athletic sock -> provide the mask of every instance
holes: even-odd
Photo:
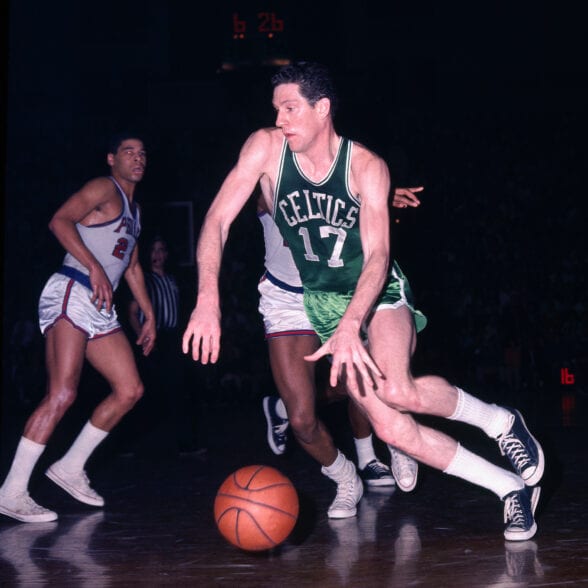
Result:
[[[466,423],[477,427],[481,429],[490,437],[495,439],[509,428],[509,421],[511,414],[508,410],[495,404],[490,404],[482,401],[467,393],[460,388],[456,387],[458,394],[456,409],[449,419]]]
[[[372,441],[372,435],[370,434],[369,436],[361,439],[355,438],[354,439],[358,463],[358,468],[362,469],[370,462],[376,459]]]
[[[345,456],[340,450],[337,450],[337,457],[333,463],[329,466],[324,466],[320,469],[322,473],[337,483],[350,479],[356,475],[355,465],[348,459]]]
[[[7,495],[16,495],[27,491],[28,484],[33,470],[39,458],[45,449],[46,445],[37,443],[23,436],[20,440],[10,469],[4,483],[0,489]]]
[[[458,444],[456,453],[449,465],[443,472],[455,476],[485,488],[493,492],[502,500],[506,495],[515,490],[521,490],[524,486],[524,481],[518,476],[489,462],[481,457],[469,451]]]
[[[61,465],[65,471],[71,472],[82,471],[87,460],[96,447],[100,444],[108,434],[108,432],[98,428],[93,425],[88,421],[66,454],[59,460]]]

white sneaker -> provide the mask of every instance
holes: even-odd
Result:
[[[415,487],[417,482],[418,470],[418,463],[413,459],[404,453],[389,445],[388,447],[391,455],[391,469],[398,488],[404,492],[411,492]]]
[[[26,523],[39,523],[55,521],[58,517],[58,514],[37,504],[29,495],[26,491],[22,493],[12,496],[0,492],[0,513]]]
[[[76,499],[86,504],[99,507],[104,506],[104,499],[90,487],[88,478],[84,470],[74,473],[65,471],[62,467],[59,461],[53,464],[46,472],[46,476]]]
[[[347,480],[338,483],[336,496],[329,508],[327,512],[328,517],[334,519],[342,519],[352,517],[357,514],[357,505],[363,495],[363,483],[355,471],[353,476]]]

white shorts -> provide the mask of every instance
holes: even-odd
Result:
[[[301,288],[293,288],[285,284],[277,285],[278,281],[266,272],[262,277],[258,285],[258,290],[260,294],[259,309],[263,319],[266,339],[283,336],[317,335],[306,315],[303,303],[303,294]]]
[[[109,314],[105,309],[98,311],[90,300],[92,293],[88,288],[72,278],[56,272],[48,280],[41,294],[38,307],[39,315],[39,326],[43,334],[61,319],[69,321],[73,326],[86,334],[89,340],[114,333],[122,328],[118,320],[114,306]]]

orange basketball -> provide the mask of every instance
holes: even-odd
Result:
[[[299,511],[299,502],[297,492],[290,480],[280,472],[272,467],[261,465],[250,465],[233,472],[221,485],[215,498],[214,513],[216,524],[223,537],[232,544],[244,550],[251,551],[268,550],[281,544],[289,535],[295,526]]]

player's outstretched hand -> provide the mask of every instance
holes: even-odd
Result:
[[[199,361],[203,364],[213,363],[217,362],[220,350],[220,310],[204,309],[197,305],[193,311],[182,339],[182,349],[184,354],[189,353],[191,347],[193,361]]]
[[[360,380],[364,389],[376,389],[378,380],[385,380],[385,377],[371,357],[357,334],[337,330],[313,355],[304,356],[306,361],[316,361],[327,354],[332,356],[330,375],[330,386],[335,387],[339,379],[344,379],[350,392],[355,395],[361,395]]]

